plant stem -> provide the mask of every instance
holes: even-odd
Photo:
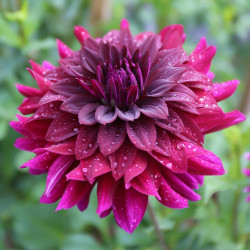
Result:
[[[169,249],[166,244],[164,240],[164,239],[163,235],[160,229],[155,215],[154,210],[150,202],[151,201],[148,201],[148,205],[150,216],[154,225],[155,230],[158,237],[160,243],[163,250],[169,250]]]
[[[236,242],[238,239],[238,207],[239,203],[238,205],[240,198],[240,192],[241,192],[238,188],[235,192],[235,194],[232,210],[232,237]]]

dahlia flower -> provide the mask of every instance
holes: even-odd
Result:
[[[242,121],[246,118],[237,110],[225,114],[217,103],[231,96],[240,82],[235,80],[213,85],[212,80],[214,75],[209,69],[216,50],[215,46],[207,46],[206,39],[202,38],[190,56],[182,48],[185,38],[182,25],[171,25],[164,28],[157,34],[150,32],[141,33],[134,36],[130,32],[128,20],[122,20],[120,30],[112,30],[101,38],[92,38],[85,28],[76,25],[74,33],[81,45],[81,50],[73,51],[58,39],[57,41],[59,56],[59,66],[54,66],[46,61],[41,65],[31,61],[32,69],[28,69],[39,88],[34,88],[17,84],[18,91],[25,97],[18,109],[24,116],[17,115],[19,121],[12,121],[11,126],[25,137],[16,139],[15,146],[20,149],[33,152],[37,155],[20,167],[29,167],[29,172],[34,175],[47,174],[46,188],[40,200],[43,203],[53,203],[60,200],[56,210],[67,209],[77,206],[81,212],[87,208],[92,189],[97,184],[97,214],[102,218],[113,212],[116,222],[121,228],[130,233],[134,231],[143,218],[147,206],[148,196],[153,196],[163,205],[175,209],[188,208],[188,201],[197,201],[202,198],[193,189],[198,189],[206,175],[221,175],[225,173],[220,159],[214,154],[203,147],[204,135],[226,128]]]
[[[244,174],[248,177],[250,177],[250,169],[248,168],[246,168],[242,170],[243,174]],[[245,188],[244,191],[244,192],[249,193],[250,191],[250,186],[249,186]],[[247,160],[249,160],[250,162],[250,152],[247,152],[246,155]],[[250,202],[250,194],[246,199],[247,202]]]

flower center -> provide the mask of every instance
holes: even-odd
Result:
[[[121,49],[120,54],[115,57],[111,52],[111,46],[107,46],[107,52],[103,59],[96,64],[96,79],[92,79],[88,81],[80,82],[83,87],[91,94],[101,101],[104,104],[111,107],[117,107],[120,109],[126,109],[131,106],[136,102],[143,90],[143,78],[139,60],[141,56],[139,49],[133,52],[132,57],[128,50],[125,46]],[[91,58],[86,57],[86,61],[89,65]]]

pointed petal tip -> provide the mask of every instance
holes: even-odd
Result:
[[[62,58],[65,58],[71,56],[73,53],[73,51],[65,44],[59,39],[56,39],[56,41],[58,49],[59,56]]]
[[[74,27],[74,34],[79,42],[80,42],[81,45],[83,45],[84,41],[89,37],[90,37],[89,33],[88,32],[84,27],[78,25]]]
[[[126,29],[127,28],[128,29],[130,25],[129,26],[129,21],[128,20],[124,18],[124,19],[121,20],[120,29],[123,30],[121,29]]]

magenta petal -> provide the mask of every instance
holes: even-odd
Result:
[[[143,114],[149,117],[159,119],[166,119],[168,116],[168,107],[166,103],[160,98],[148,97],[141,99],[137,104]]]
[[[174,25],[170,25],[164,28],[160,31],[160,37],[161,35],[163,46],[162,44],[163,49],[170,49],[182,46],[183,42],[183,35],[184,30],[182,25],[176,24]]]
[[[145,151],[151,151],[155,148],[156,138],[156,129],[154,123],[149,119],[145,117],[141,117],[133,122],[128,122],[126,123],[126,127],[129,138],[134,145],[138,148]]]
[[[22,138],[17,138],[14,145],[16,148],[27,151],[31,151],[31,152],[37,148],[41,148],[44,147],[44,146],[46,142],[42,140],[37,140],[25,137],[20,137]]]
[[[89,191],[92,185],[90,183],[86,182],[77,181],[71,180],[68,184],[58,205],[56,209],[56,211],[63,209],[67,209],[71,208],[81,201],[81,200]]]
[[[198,146],[192,143],[188,142],[183,142],[184,146],[185,144],[185,149],[187,157],[188,158],[193,157],[198,155],[202,155],[211,153],[210,151],[206,150],[201,146]]]
[[[126,170],[124,178],[126,188],[130,186],[129,184],[131,180],[135,178],[135,177],[139,175],[146,169],[147,165],[147,155],[143,153],[145,152],[139,151],[138,150],[134,161],[133,162]]]
[[[111,174],[107,174],[102,176],[98,179],[97,193],[98,206],[96,212],[101,218],[103,214],[110,209],[112,205],[113,195],[115,191],[116,187],[116,183],[114,179]]]
[[[98,103],[89,103],[84,106],[83,106],[78,115],[79,123],[81,124],[88,125],[92,125],[96,123],[97,123],[95,116],[96,109],[101,105]]]
[[[52,121],[54,122],[52,122],[50,125],[47,132],[46,137],[47,140],[53,142],[59,142],[66,139],[78,134],[79,126],[77,119],[75,115],[67,114],[67,113]]]
[[[212,60],[215,55],[216,51],[216,47],[214,46],[210,46],[195,55],[191,55],[190,61],[191,59],[191,64],[196,70],[200,72],[207,73],[209,70],[211,63]]]
[[[180,174],[176,174],[177,177],[190,188],[193,189],[198,189],[199,187],[198,183],[199,185],[199,183],[195,177],[188,173],[184,173]]]
[[[122,19],[120,26],[121,31],[122,29],[126,29],[127,28],[128,30],[129,26],[129,23],[127,19]]]
[[[161,199],[159,202],[168,207],[176,209],[180,209],[187,208],[188,206],[188,200],[184,198],[179,194],[172,189],[164,179],[162,179],[162,184],[159,190],[159,192]]]
[[[22,165],[20,168],[23,168],[28,167],[33,169],[42,170],[48,170],[53,162],[55,158],[55,154],[49,152],[45,152],[45,153],[38,155],[32,159]]]
[[[67,180],[72,180],[87,181],[87,179],[84,174],[82,170],[82,168],[80,164],[76,167],[66,175]]]
[[[217,102],[221,101],[231,96],[235,91],[239,83],[240,83],[239,80],[232,80],[230,81],[225,82],[218,84],[214,84],[213,86],[213,90],[212,92],[213,96]]]
[[[41,75],[41,76],[46,74],[47,70],[48,71],[45,67],[40,65],[32,60],[29,60],[30,63],[32,67],[33,71]]]
[[[51,121],[47,120],[31,120],[33,121],[28,121],[24,124],[24,128],[31,134],[34,139],[44,139],[48,130],[49,127],[51,123]]]
[[[83,92],[83,90],[79,83],[71,78],[67,78],[63,79],[54,83],[53,84],[50,88],[50,90],[54,91],[56,93],[65,97],[70,97],[73,95],[82,94]]]
[[[48,91],[48,93],[47,91],[45,95],[42,95],[44,96],[40,99],[39,104],[39,105],[43,105],[49,103],[57,101],[64,101],[68,98],[66,97],[65,96],[56,94],[51,91]]]
[[[177,173],[185,173],[187,170],[187,164],[183,164],[181,163],[182,159],[180,157],[179,162],[181,164],[177,164],[173,158],[163,155],[153,151],[153,152],[150,153],[152,157],[156,160],[162,165],[174,172]],[[178,158],[176,158],[176,161],[178,161]],[[178,155],[175,156],[178,157]]]
[[[55,68],[55,66],[49,62],[45,60],[45,62],[44,60],[42,64],[43,66],[43,67],[50,70]]]
[[[88,206],[89,202],[90,195],[93,188],[93,187],[92,185],[83,197],[77,204],[78,209],[82,212],[86,210]]]
[[[188,159],[188,172],[191,173],[199,175],[223,175],[225,172],[221,161],[217,156],[212,153],[209,154],[196,156]]]
[[[129,140],[126,140],[118,150],[117,150],[113,153],[109,155],[108,155],[111,165],[112,174],[115,179],[116,180],[120,179],[127,171],[127,167],[128,168],[131,166],[135,159],[137,152],[137,150]]]
[[[54,161],[49,170],[46,181],[46,189],[44,193],[45,196],[49,196],[49,194],[54,187],[55,187],[60,180],[65,174],[65,173],[69,167],[73,162],[74,161],[74,157],[72,156],[66,156],[60,155],[62,156],[58,156],[56,160]]]
[[[80,160],[81,159],[86,158],[92,155],[96,150],[98,148],[97,137],[99,127],[95,125],[96,126],[88,126],[82,125],[79,130],[76,142],[76,146],[75,151],[76,159]]]
[[[80,43],[82,46],[83,44],[87,37],[88,38],[90,36],[87,30],[83,27],[77,25],[77,26],[74,27],[74,33],[76,37]]]
[[[192,53],[192,55],[198,54],[198,53],[207,48],[207,42],[205,38],[206,37],[202,37],[196,47]]]
[[[36,81],[41,91],[43,92],[47,91],[52,84],[52,82],[47,79],[46,79],[42,76],[34,71],[33,71],[28,68],[28,70],[32,76]]]
[[[114,122],[117,117],[117,112],[115,108],[110,107],[102,105],[98,107],[95,112],[95,120],[100,123],[104,125]]]
[[[161,173],[160,173],[159,169],[149,163],[146,169],[139,175],[133,179],[131,181],[131,186],[137,191],[146,195],[151,195],[157,197],[155,198],[161,199],[161,197],[159,195],[158,191],[160,184]]]
[[[223,115],[221,120],[219,120],[217,119],[216,123],[216,127],[215,127],[210,130],[205,132],[208,133],[215,132],[221,130],[239,123],[245,120],[246,120],[246,116],[237,110],[235,110],[227,113],[224,113],[224,118]]]
[[[197,201],[201,199],[200,195],[197,194],[187,185],[179,178],[178,179],[178,175],[176,175],[167,169],[165,168],[166,169],[162,169],[163,174],[166,181],[171,187],[174,190],[178,193],[183,197],[189,200],[193,201]]]
[[[58,50],[58,52],[61,58],[65,58],[73,55],[74,52],[71,49],[58,39],[56,39]]]
[[[75,139],[71,140],[69,140],[62,143],[55,144],[45,148],[46,150],[57,154],[64,155],[74,155],[75,153]]]
[[[115,219],[118,225],[128,233],[132,233],[140,223],[143,217],[146,210],[148,198],[147,196],[138,192],[132,188],[131,188],[127,190],[122,186],[124,185],[119,185],[115,192],[113,199],[113,204],[112,206]]]
[[[30,136],[30,133],[26,130],[21,122],[17,121],[11,121],[9,124],[14,130],[21,134],[26,136]]]
[[[40,99],[40,97],[31,97],[24,99],[23,103],[18,107],[18,109],[21,113],[25,115],[33,113],[37,110],[39,101]]]
[[[39,175],[47,173],[49,171],[47,169],[43,170],[33,169],[34,168],[29,168],[29,173],[32,175]]]
[[[116,151],[123,143],[125,139],[126,135],[126,131],[124,122],[118,120],[112,124],[108,124],[104,126],[102,125],[99,130],[98,137],[97,141],[101,152],[105,155],[108,155]]]
[[[70,96],[67,100],[64,101],[60,108],[61,108],[61,110],[74,114],[78,114],[83,106],[87,104],[89,102],[93,102],[94,100],[94,98],[89,95],[82,93],[83,94],[74,95]]]
[[[244,188],[243,192],[247,193],[250,192],[250,186],[249,186],[245,188]]]
[[[245,168],[242,170],[243,174],[244,174],[248,177],[250,177],[250,169],[246,168]]]
[[[159,127],[155,127],[157,128],[157,133],[156,148],[155,146],[154,151],[158,153],[166,156],[170,156],[171,154],[171,141],[169,136],[166,130],[163,129]]]
[[[64,177],[62,177],[62,179],[58,181],[57,185],[51,190],[49,194],[46,195],[44,194],[41,196],[40,201],[42,203],[50,204],[55,202],[59,200],[61,197],[67,186],[66,178]]]
[[[86,159],[82,159],[80,162],[80,165],[83,173],[89,182],[92,183],[94,182],[95,178],[108,172],[110,172],[111,168],[110,167],[110,163],[107,157],[104,157],[100,152]]]
[[[23,96],[28,97],[37,96],[41,96],[42,94],[41,90],[40,89],[36,89],[31,87],[19,84],[16,84],[16,86],[18,90]]]

